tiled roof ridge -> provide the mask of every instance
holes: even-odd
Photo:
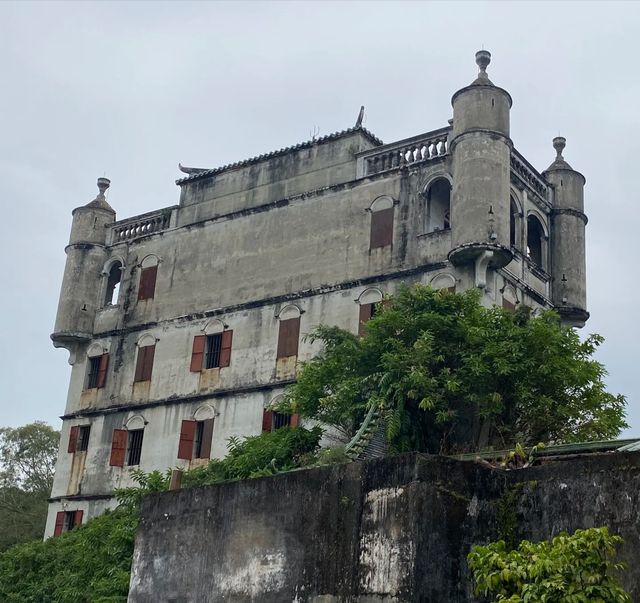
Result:
[[[211,176],[230,169],[242,167],[291,152],[297,150],[310,147],[317,144],[321,144],[357,132],[361,132],[373,142],[380,146],[384,142],[371,132],[362,126],[357,126],[300,143],[274,151],[263,154],[247,159],[219,167],[201,171],[176,180],[176,184],[180,184],[201,178]]]

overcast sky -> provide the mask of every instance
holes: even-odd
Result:
[[[592,313],[585,330],[606,336],[598,357],[607,366],[609,390],[628,395],[630,429],[624,435],[640,436],[640,402],[637,300],[640,289],[637,248],[640,237],[640,86],[639,69],[640,3],[538,3],[232,2],[148,2],[0,2],[0,53],[2,80],[0,95],[0,195],[3,211],[0,251],[4,260],[0,360],[2,425],[20,425],[40,418],[58,427],[65,404],[70,370],[67,351],[54,349],[50,342],[64,265],[72,209],[96,197],[96,178],[106,174],[112,181],[109,200],[120,219],[178,203],[177,164],[215,167],[308,140],[316,127],[321,135],[353,126],[361,104],[366,106],[365,126],[386,142],[445,126],[451,115],[450,95],[476,78],[474,52],[482,47],[491,51],[490,79],[513,95],[512,137],[517,148],[541,171],[555,158],[550,140],[559,133],[567,138],[566,160],[586,176],[588,310]]]

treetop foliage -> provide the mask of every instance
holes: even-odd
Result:
[[[505,448],[520,442],[527,445],[613,438],[626,426],[624,419],[625,398],[607,392],[603,381],[606,371],[592,356],[603,338],[591,334],[582,341],[573,329],[562,327],[555,312],[543,311],[534,317],[526,306],[513,313],[498,307],[487,308],[481,305],[479,291],[473,289],[457,295],[418,285],[402,287],[393,297],[381,304],[380,311],[367,324],[363,338],[336,327],[320,326],[308,337],[323,344],[323,352],[303,365],[288,393],[285,405],[304,416],[332,425],[349,437],[354,434],[370,404],[378,404],[387,414],[387,436],[395,451],[418,450],[433,452],[471,451],[490,446]]]

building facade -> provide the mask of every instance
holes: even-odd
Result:
[[[224,455],[230,436],[250,436],[297,420],[270,410],[288,384],[295,380],[297,363],[312,357],[319,349],[303,336],[322,322],[358,332],[386,293],[391,294],[403,281],[459,291],[479,287],[485,304],[515,308],[518,304],[556,309],[568,325],[581,326],[586,321],[584,178],[563,160],[564,138],[553,139],[557,157],[541,174],[516,150],[509,136],[510,94],[490,81],[486,72],[491,56],[483,50],[476,55],[479,78],[453,95],[453,118],[445,127],[386,145],[358,123],[350,129],[218,169],[181,168],[180,204],[119,221],[105,197],[110,181],[99,178],[97,199],[75,209],[53,339],[54,346],[68,349],[72,370],[46,535],[59,534],[115,505],[112,489],[132,484],[131,469],[189,468]]]

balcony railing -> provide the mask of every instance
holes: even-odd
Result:
[[[541,197],[544,201],[548,201],[547,196],[547,185],[541,176],[527,161],[519,152],[513,149],[511,155],[511,169],[525,184]]]
[[[406,165],[410,165],[439,158],[448,154],[448,138],[451,128],[449,127],[378,147],[360,154],[360,159],[362,163],[362,176],[367,176]]]
[[[155,233],[169,228],[172,214],[172,208],[166,208],[164,209],[144,214],[128,219],[116,222],[111,226],[111,244],[115,244],[124,241],[133,239]]]

